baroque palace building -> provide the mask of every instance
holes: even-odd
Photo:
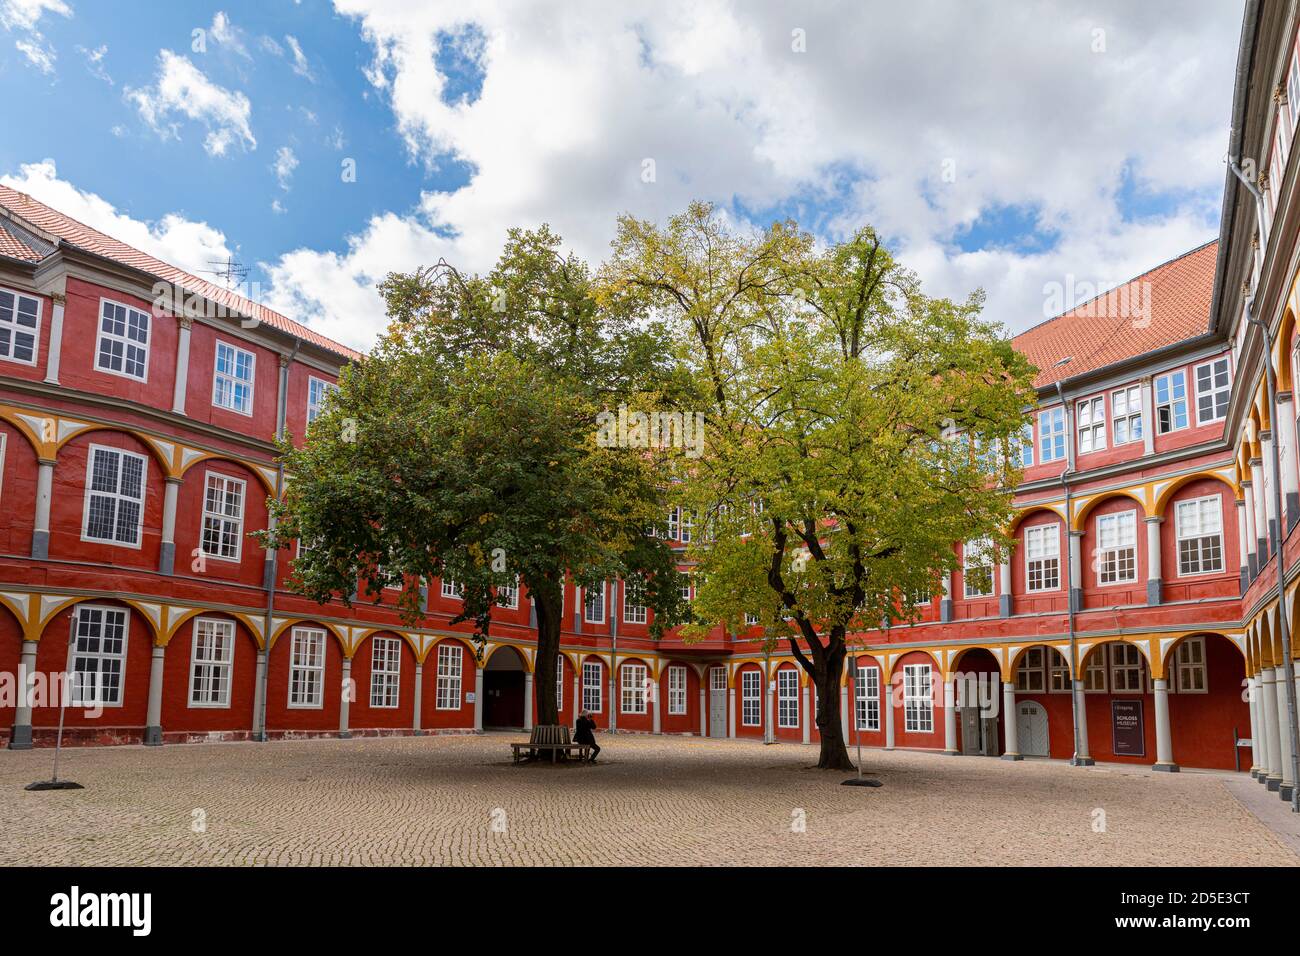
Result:
[[[1300,116],[1295,4],[1247,2],[1228,151],[1245,178],[1228,169],[1220,237],[1016,337],[1015,343],[1038,368],[1038,406],[1028,411],[1010,552],[973,541],[955,545],[960,567],[910,623],[854,635],[854,679],[839,702],[851,744],[978,754],[1247,770],[1283,795],[1292,788],[1287,686],[1300,672],[1284,655],[1280,618],[1293,623],[1300,554],[1295,363],[1299,216],[1290,144]],[[460,732],[532,726],[534,632],[527,593],[505,592],[480,661],[464,625],[449,625],[459,606],[454,582],[430,581],[421,628],[404,625],[390,593],[377,603],[317,605],[286,590],[294,553],[268,553],[247,536],[268,523],[266,499],[281,486],[273,445],[278,433],[301,438],[352,351],[265,307],[140,252],[12,189],[0,187],[0,667],[0,730],[14,749],[52,743],[61,715],[46,695],[26,706],[13,675],[95,674],[103,707],[67,707],[65,741],[99,743]],[[621,581],[592,594],[567,593],[559,686],[562,720],[583,706],[620,731],[816,741],[813,689],[787,652],[761,653],[754,632],[693,643],[649,639],[646,609],[628,603]],[[670,518],[670,536],[684,548],[696,528],[680,510]],[[1278,550],[1288,583],[1285,608],[1276,603]],[[1276,413],[1266,391],[1265,362],[1277,375]]]

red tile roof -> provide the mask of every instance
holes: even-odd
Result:
[[[58,238],[62,242],[133,268],[207,298],[241,314],[246,315],[351,360],[359,359],[362,354],[328,338],[303,325],[288,318],[263,305],[153,257],[69,217],[21,192],[0,184],[0,206],[11,211],[15,216]],[[19,252],[26,246],[0,228],[0,254],[32,260],[31,255],[14,255],[9,249]]]
[[[1116,288],[1015,336],[1012,344],[1040,370],[1034,384],[1040,387],[1207,333],[1213,288],[1218,240],[1214,240],[1132,279]],[[1073,360],[1057,368],[1056,363],[1067,356]]]

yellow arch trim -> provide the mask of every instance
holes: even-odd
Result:
[[[482,665],[485,669],[491,658],[504,649],[508,648],[516,653],[523,665],[523,669],[525,673],[533,673],[534,669],[530,657],[515,645],[504,643],[500,643],[492,646],[485,656]]]
[[[1214,472],[1196,472],[1178,477],[1161,491],[1154,504],[1154,513],[1158,516],[1163,516],[1172,497],[1182,488],[1195,481],[1206,479],[1210,479],[1225,485],[1231,490],[1235,501],[1242,496],[1242,491],[1239,485]]]
[[[1128,498],[1136,503],[1140,512],[1140,517],[1148,517],[1146,502],[1133,491],[1125,489],[1099,492],[1087,501],[1079,508],[1070,525],[1072,531],[1083,531],[1087,517],[1100,505],[1117,497],[1124,497]]]
[[[227,461],[251,472],[269,495],[273,495],[277,492],[274,484],[262,471],[256,464],[231,455],[214,452],[203,452],[201,455],[178,469],[176,477],[183,477],[194,467],[205,462],[218,461]]]
[[[269,649],[273,649],[281,635],[290,628],[296,626],[316,626],[324,629],[335,637],[344,657],[350,659],[347,640],[338,626],[317,618],[295,617],[286,619],[277,627],[273,631],[269,639]]]

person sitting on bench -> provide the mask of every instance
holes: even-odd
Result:
[[[575,727],[574,742],[589,745],[592,749],[588,762],[594,762],[601,750],[600,746],[596,743],[593,732],[597,726],[589,711],[583,709],[577,719]]]

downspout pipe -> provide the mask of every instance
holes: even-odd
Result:
[[[1282,645],[1287,706],[1287,730],[1290,743],[1291,776],[1293,783],[1290,799],[1292,811],[1300,814],[1300,733],[1297,724],[1297,705],[1295,679],[1295,663],[1292,653],[1289,615],[1285,598],[1285,535],[1276,548],[1276,593],[1280,636]],[[1277,389],[1272,357],[1272,345],[1267,324],[1256,315],[1255,292],[1253,288],[1247,296],[1245,303],[1247,321],[1260,330],[1267,395],[1271,423],[1274,428],[1291,427],[1291,422],[1282,423],[1278,416]],[[1276,437],[1270,443],[1274,478],[1272,492],[1276,514],[1284,517],[1279,442]],[[1262,193],[1244,174],[1234,158],[1228,158],[1229,167],[1255,199],[1259,225],[1263,224],[1264,205]],[[1279,528],[1285,528],[1285,519],[1281,518]]]
[[[1074,470],[1074,435],[1070,408],[1064,396],[1062,380],[1055,382],[1057,393],[1062,405],[1067,432],[1067,464],[1060,477],[1060,483],[1064,493],[1065,509],[1065,581],[1067,600],[1067,631],[1070,645],[1072,685],[1070,689],[1073,717],[1074,751],[1071,760],[1072,766],[1088,766],[1094,763],[1093,759],[1081,757],[1081,720],[1086,720],[1086,712],[1080,714],[1079,695],[1074,692],[1073,681],[1083,679],[1079,669],[1083,663],[1078,658],[1078,646],[1076,630],[1073,586],[1072,549],[1070,545],[1072,505],[1072,495],[1069,480]]]

